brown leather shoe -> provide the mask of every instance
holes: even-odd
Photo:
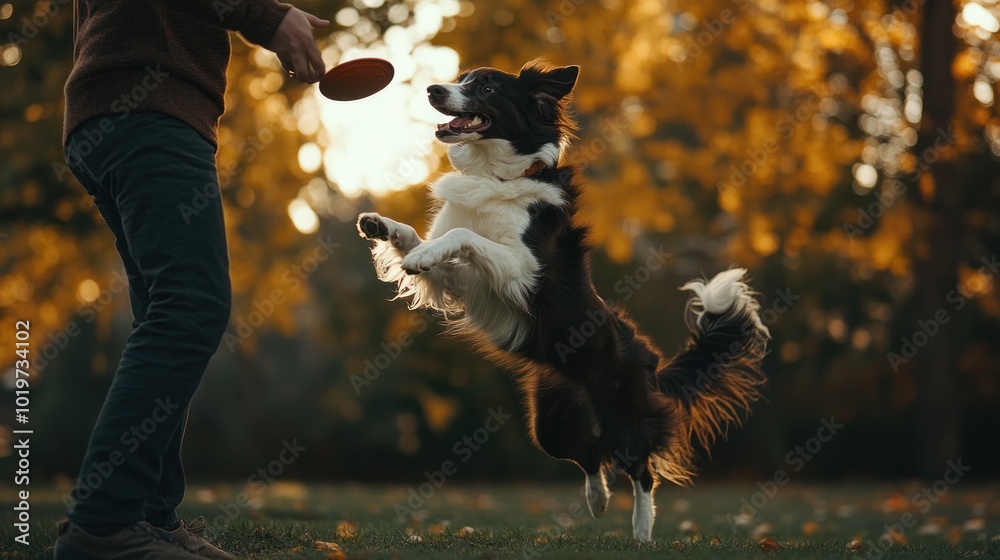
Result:
[[[58,536],[54,549],[54,560],[203,560],[204,557],[189,552],[179,543],[141,523],[132,525],[106,537],[98,537],[88,533],[80,527],[65,520],[58,526]]]
[[[200,535],[206,530],[204,517],[197,517],[189,523],[181,520],[178,528],[172,531],[168,531],[148,525],[153,530],[159,532],[183,546],[187,551],[198,555],[202,558],[208,558],[216,560],[236,560],[236,557],[214,546]]]

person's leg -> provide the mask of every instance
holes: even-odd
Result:
[[[175,510],[184,496],[185,480],[181,457],[181,450],[188,413],[186,409],[183,421],[179,424],[161,460],[159,484],[156,493],[145,501],[143,518],[152,525],[170,531],[179,527],[179,520]],[[121,219],[114,204],[99,185],[85,187],[95,198],[95,202],[110,229],[116,237],[116,247],[122,259],[129,282],[130,303],[133,315],[132,327],[133,331],[144,321],[149,302],[149,293],[136,264],[131,258],[121,223]]]
[[[135,291],[139,313],[88,446],[74,498],[76,505],[70,515],[71,522],[101,534],[141,521],[148,514],[171,516],[183,493],[183,475],[177,455],[187,407],[229,320],[230,298],[227,249],[212,146],[192,129],[176,119],[153,113],[139,113],[118,121],[79,165],[117,212],[126,249],[122,257],[133,260],[144,289]],[[142,296],[148,294],[148,305],[141,305]],[[171,511],[156,511],[158,505]],[[165,490],[170,496],[156,496]]]
[[[184,472],[181,460],[181,448],[187,421],[187,410],[185,417],[176,430],[161,461],[159,485],[155,494],[145,501],[143,519],[153,525],[168,530],[176,529],[179,525],[176,509],[183,497],[185,486]],[[82,177],[88,183],[84,186],[95,199],[95,204],[99,209],[106,223],[116,238],[116,247],[122,259],[129,282],[130,305],[133,315],[132,327],[133,331],[144,321],[149,302],[149,294],[137,266],[130,256],[120,217],[114,204],[101,187]]]
[[[187,424],[188,410],[183,413],[184,418],[170,440],[161,461],[160,478],[157,490],[153,496],[147,499],[144,505],[144,519],[153,526],[170,531],[179,527],[179,519],[176,513],[176,509],[182,500],[185,492],[185,479],[181,456],[181,450],[184,432]]]

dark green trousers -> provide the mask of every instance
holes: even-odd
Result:
[[[112,233],[128,277],[134,325],[93,431],[73,495],[75,505],[68,517],[76,524],[104,532],[145,520],[160,527],[177,523],[175,509],[184,496],[185,481],[180,454],[188,405],[229,322],[231,298],[228,255],[213,146],[184,122],[156,112],[96,117],[72,133],[65,151],[70,169],[88,191]]]

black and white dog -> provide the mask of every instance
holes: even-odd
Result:
[[[560,165],[560,154],[575,127],[566,107],[578,75],[578,67],[552,67],[532,61],[515,76],[489,67],[463,73],[456,84],[431,85],[428,89],[430,105],[455,119],[438,127],[436,138],[451,145],[448,154],[456,172],[445,175],[431,186],[433,198],[441,204],[425,240],[412,227],[372,213],[361,214],[357,223],[361,237],[374,241],[373,254],[378,279],[396,284],[398,297],[410,298],[410,307],[436,309],[455,333],[472,340],[494,360],[517,371],[527,401],[531,437],[549,456],[574,462],[586,473],[586,495],[594,517],[605,511],[610,497],[604,473],[617,467],[632,479],[635,497],[632,531],[637,542],[650,542],[654,516],[653,489],[660,478],[687,485],[693,475],[694,440],[706,449],[733,424],[739,424],[765,379],[759,368],[770,335],[758,316],[759,303],[743,280],[745,269],[730,269],[707,281],[691,281],[682,288],[693,292],[685,318],[692,335],[682,350],[668,361],[622,310],[606,303],[596,292],[591,279],[586,228],[574,223],[580,184],[574,168]],[[569,337],[587,323],[590,334],[582,345]]]

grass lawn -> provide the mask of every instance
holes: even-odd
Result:
[[[411,489],[401,486],[321,485],[275,482],[262,493],[234,486],[194,486],[181,510],[185,516],[204,516],[218,543],[241,556],[256,559],[311,559],[344,558],[321,543],[339,543],[348,559],[572,559],[667,558],[719,559],[740,558],[801,558],[805,559],[890,558],[944,559],[957,558],[1000,558],[1000,486],[961,481],[939,496],[918,497],[923,488],[918,484],[787,485],[767,500],[755,483],[725,484],[702,483],[689,490],[663,486],[657,496],[658,514],[653,544],[638,546],[631,539],[631,498],[629,486],[618,483],[608,513],[597,521],[589,516],[578,485],[464,485],[448,482],[413,512],[406,504]],[[12,529],[13,492],[0,487],[0,558],[49,559],[55,536],[54,522],[63,516],[62,490],[35,488],[32,492],[32,526],[30,547],[14,544]],[[739,515],[742,500],[762,507],[753,517]]]

